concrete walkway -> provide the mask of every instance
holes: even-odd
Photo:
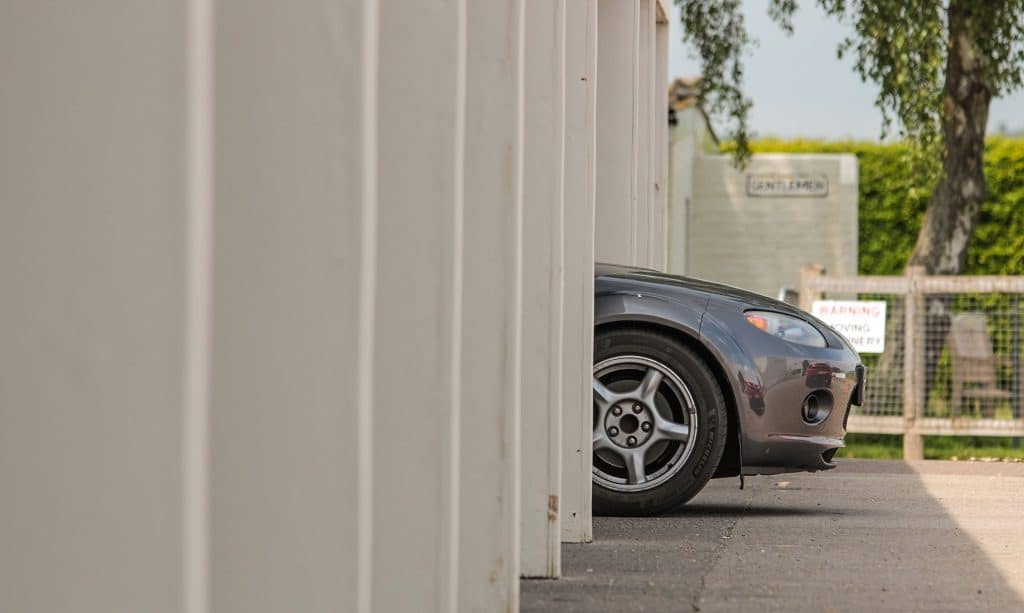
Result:
[[[522,581],[522,611],[997,611],[1024,611],[1024,464],[845,460],[834,472],[748,478],[745,491],[737,490],[738,479],[715,480],[698,496],[674,515],[657,518],[595,518],[595,543],[563,546],[563,579],[555,581]]]

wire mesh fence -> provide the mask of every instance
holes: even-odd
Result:
[[[929,417],[974,418],[1003,421],[1021,418],[1021,358],[1020,353],[1021,331],[1020,294],[994,293],[936,293],[926,295],[923,317],[924,373],[924,416]]]
[[[804,271],[799,302],[808,311],[816,299],[885,301],[885,348],[878,353],[861,353],[868,375],[864,406],[854,408],[849,423],[851,431],[918,435],[935,434],[987,436],[1024,436],[1024,358],[1021,345],[1024,340],[1024,277],[925,276],[915,269],[905,277],[830,277],[811,267]]]
[[[905,317],[905,297],[897,294],[861,293],[852,298],[858,300],[886,301],[886,343],[883,353],[866,353],[862,355],[862,361],[871,377],[870,386],[865,388],[865,402],[863,406],[854,408],[854,414],[862,414],[899,417],[903,415],[904,391],[904,340],[903,329]],[[843,299],[851,299],[848,295]]]

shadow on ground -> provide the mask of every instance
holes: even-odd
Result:
[[[964,526],[965,516],[972,527],[1007,521],[1022,522],[1024,470],[927,462],[912,466],[900,462],[846,460],[833,472],[750,478],[741,492],[735,479],[715,481],[685,507],[667,516],[654,518],[595,518],[595,543],[563,546],[563,578],[557,581],[533,580],[522,581],[522,611],[732,611],[1023,610],[1022,586],[1008,584],[1006,568],[1024,564],[1024,531],[1009,532],[1005,555],[986,540],[987,552]],[[939,486],[943,501],[930,494]],[[978,524],[964,513],[978,514]]]

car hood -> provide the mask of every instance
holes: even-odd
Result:
[[[612,277],[633,280],[639,283],[666,285],[706,294],[712,297],[741,303],[746,308],[762,308],[774,311],[791,314],[806,318],[808,314],[800,309],[789,304],[754,292],[727,285],[704,280],[663,273],[651,269],[600,263],[595,265],[595,277]]]
[[[740,288],[698,279],[668,274],[645,268],[599,263],[595,265],[595,277],[615,279],[629,284],[628,291],[658,291],[669,294],[676,293],[700,294],[708,297],[709,303],[714,302],[741,310],[762,309],[791,315],[809,321],[825,333],[833,346],[844,346],[855,352],[850,342],[825,322],[805,311],[787,303]]]

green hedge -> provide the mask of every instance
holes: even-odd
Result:
[[[859,142],[761,139],[751,143],[753,152],[830,153],[853,153],[857,155],[860,169],[859,186],[859,269],[861,274],[900,274],[912,249],[930,196],[931,186],[928,181],[912,174],[908,168],[905,144],[878,144]],[[981,218],[968,254],[965,274],[1024,274],[1024,138],[991,137],[987,142],[985,159],[988,197],[982,208]]]

